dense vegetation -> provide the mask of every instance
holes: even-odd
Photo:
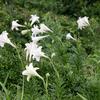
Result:
[[[25,59],[26,55],[24,51],[25,43],[30,42],[31,33],[25,34],[27,35],[22,35],[20,31],[11,31],[11,22],[17,19],[23,24],[29,20],[31,14],[35,14],[40,16],[40,22],[46,24],[54,33],[44,33],[47,35],[49,34],[50,36],[39,43],[43,45],[43,49],[50,58],[52,53],[55,53],[55,55],[52,59],[53,64],[58,72],[54,70],[52,65],[48,59],[42,58],[39,63],[33,61],[33,65],[39,67],[38,73],[46,79],[45,73],[49,73],[50,75],[48,78],[48,98],[45,92],[44,87],[42,81],[36,77],[32,77],[28,83],[25,76],[24,79],[24,95],[23,100],[80,100],[100,100],[100,1],[98,0],[41,0],[0,0],[0,32],[7,30],[9,33],[9,37],[11,38],[12,42],[16,44],[18,49],[18,52],[13,48],[7,44],[2,48],[0,48],[0,100],[20,100],[22,95],[23,85],[23,79],[22,72],[25,67],[27,63]],[[88,16],[89,18],[90,26],[80,31],[77,26],[77,19],[81,16]],[[73,37],[77,38],[77,41],[66,40],[66,33],[71,33]],[[21,64],[18,53],[19,53],[23,63],[23,67]]]

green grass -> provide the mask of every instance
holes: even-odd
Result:
[[[10,5],[5,5],[3,2],[1,6],[0,4],[0,32],[4,31],[2,30],[7,30],[9,33],[9,37],[11,38],[12,42],[16,44],[18,48],[18,52],[8,44],[6,44],[4,48],[0,48],[0,100],[21,100],[22,96],[22,92],[24,92],[23,95],[23,100],[100,100],[100,50],[99,52],[100,46],[100,25],[100,20],[98,16],[97,17],[93,17],[93,16],[89,18],[90,23],[90,27],[88,27],[81,31],[77,29],[77,18],[68,16],[54,14],[54,12],[50,12],[50,11],[44,13],[43,11],[36,8],[27,9],[27,7],[23,9],[22,5],[16,4],[11,3]],[[15,19],[19,19],[19,20],[22,24],[29,19],[31,14],[36,14],[40,17],[40,21],[46,24],[49,28],[53,30],[53,33],[44,33],[44,35],[51,35],[47,38],[46,38],[38,44],[43,45],[43,51],[50,57],[53,52],[57,55],[52,58],[52,64],[48,59],[44,58],[43,57],[39,63],[33,61],[33,65],[39,67],[38,73],[45,79],[46,79],[45,73],[49,73],[50,75],[48,78],[48,98],[47,96],[42,82],[39,78],[35,77],[32,77],[30,81],[28,83],[25,76],[24,79],[24,91],[22,91],[23,87],[23,78],[22,74],[21,74],[27,63],[25,59],[25,54],[24,50],[25,46],[25,43],[30,42],[30,33],[25,35],[20,34],[20,31],[16,32],[17,31],[11,31],[11,21]],[[70,31],[75,38],[79,37],[79,40],[77,42],[66,40],[66,34]],[[23,66],[21,64],[18,54],[19,51],[22,60]],[[93,36],[91,29],[93,30],[94,34]],[[56,70],[54,68],[55,66]]]

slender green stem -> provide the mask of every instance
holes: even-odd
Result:
[[[16,47],[16,49],[18,56],[19,59],[21,63],[21,64],[23,68],[23,62],[18,49]]]
[[[94,32],[92,28],[93,27],[89,27],[89,29],[91,32],[94,37]]]
[[[21,64],[23,68],[23,62],[21,57],[19,53],[19,51],[16,47],[16,49],[18,56],[19,59],[21,63]],[[24,92],[24,75],[23,78],[22,91],[21,100],[23,100]]]
[[[87,98],[86,98],[80,94],[78,93],[76,94],[83,100],[87,100]]]
[[[59,80],[59,74],[54,64],[50,58],[49,59],[49,60],[56,74]]]
[[[63,47],[65,47],[63,43],[59,37],[57,37],[57,38],[60,42]]]
[[[57,85],[57,99],[60,100],[61,100],[60,97],[61,99],[60,95],[60,93],[59,89],[60,91],[60,86],[61,86],[59,73],[56,68],[52,60],[52,59],[49,58],[51,64],[54,70],[57,77],[57,81],[56,79]]]
[[[46,92],[48,96],[48,77],[46,77]]]
[[[0,82],[0,84],[6,95],[7,100],[9,100],[8,97],[9,99],[9,95],[8,91],[3,83]]]
[[[23,78],[23,84],[22,89],[21,100],[23,100],[24,92],[24,75]]]
[[[42,79],[45,90],[47,97],[49,100],[48,93],[48,88],[47,90],[48,86],[47,83],[43,80],[45,79]]]

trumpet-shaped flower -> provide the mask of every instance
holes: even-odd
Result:
[[[31,15],[30,22],[31,20],[31,25],[33,25],[36,21],[39,22],[39,17],[36,15]]]
[[[33,52],[35,49],[36,48],[39,46],[33,42],[31,42],[29,43],[24,44],[26,45],[25,52],[26,50],[26,61],[29,57],[29,61],[31,61],[33,54]]]
[[[19,30],[18,27],[25,27],[25,26],[18,24],[18,20],[14,20],[16,21],[12,21],[12,25],[11,30],[15,30],[13,29],[18,30]]]
[[[36,36],[37,34],[41,33],[40,28],[39,30],[38,26],[34,25],[35,26],[31,29],[32,33],[32,36]]]
[[[45,53],[41,51],[42,47],[43,46],[38,46],[36,43],[32,42],[24,44],[26,45],[25,52],[26,50],[26,60],[27,60],[29,56],[29,61],[31,61],[31,59],[35,60],[39,62],[41,57],[46,57],[47,58],[49,57],[45,56]]]
[[[88,17],[84,16],[86,17],[81,17],[83,18],[79,17],[78,21],[77,19],[78,29],[82,29],[81,30],[87,26],[89,26],[90,25],[88,19]]]
[[[49,32],[47,31],[54,32],[52,30],[48,28],[45,24],[40,24],[40,29],[41,33],[42,33]]]
[[[47,36],[41,36],[35,37],[31,36],[33,42],[36,43],[44,38],[48,37],[50,35],[45,35]]]
[[[32,55],[33,61],[35,58],[37,62],[38,61],[39,62],[41,57],[49,58],[44,54],[46,53],[42,52],[42,46],[39,46],[37,49],[36,47],[33,53],[33,57]]]
[[[36,67],[34,68],[31,62],[28,67],[26,64],[26,71],[25,69],[22,73],[22,75],[27,75],[27,81],[29,81],[32,76],[36,76],[43,80],[43,79],[37,72],[37,70],[40,68]]]
[[[3,47],[4,47],[4,44],[7,43],[14,47],[16,46],[12,43],[11,42],[9,38],[8,39],[8,35],[7,31],[3,31],[1,35],[0,36],[0,46]]]
[[[70,33],[69,32],[66,36],[66,39],[70,40],[71,39],[76,41],[76,39],[72,37]]]

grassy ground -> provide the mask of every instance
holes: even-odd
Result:
[[[1,84],[0,91],[0,100],[21,100],[22,95],[23,93],[23,100],[100,100],[100,45],[100,21],[99,16],[94,16],[96,17],[90,16],[89,18],[90,26],[86,28],[83,30],[78,30],[77,28],[77,24],[76,22],[78,18],[65,15],[59,15],[52,12],[51,11],[45,12],[37,8],[29,8],[29,4],[28,6],[27,3],[25,7],[17,2],[13,3],[15,1],[9,2],[11,1],[2,3],[0,0],[1,3],[0,8],[0,32],[7,30],[12,41],[13,43],[17,44],[18,52],[9,45],[7,43],[4,48],[0,48],[0,86]],[[48,97],[45,91],[42,81],[38,78],[36,77],[32,77],[30,81],[28,83],[25,76],[24,79],[24,90],[23,87],[23,77],[21,73],[24,70],[27,63],[25,59],[25,51],[24,53],[25,43],[32,41],[30,40],[31,33],[24,35],[21,34],[20,31],[11,31],[11,21],[14,20],[18,19],[20,23],[24,23],[24,22],[29,20],[31,14],[36,14],[41,17],[40,18],[40,22],[42,22],[46,24],[52,31],[53,29],[53,33],[46,33],[43,35],[47,35],[49,34],[50,36],[39,43],[39,44],[43,46],[43,50],[46,54],[47,56],[51,57],[51,53],[55,53],[55,55],[52,59],[52,64],[48,59],[44,58],[43,57],[39,63],[32,61],[34,66],[36,66],[40,68],[38,72],[45,80],[46,78],[45,74],[48,73],[51,75],[48,78]],[[77,40],[77,41],[66,40],[66,34],[70,32]],[[22,60],[23,66],[21,64],[18,54],[19,51]]]

